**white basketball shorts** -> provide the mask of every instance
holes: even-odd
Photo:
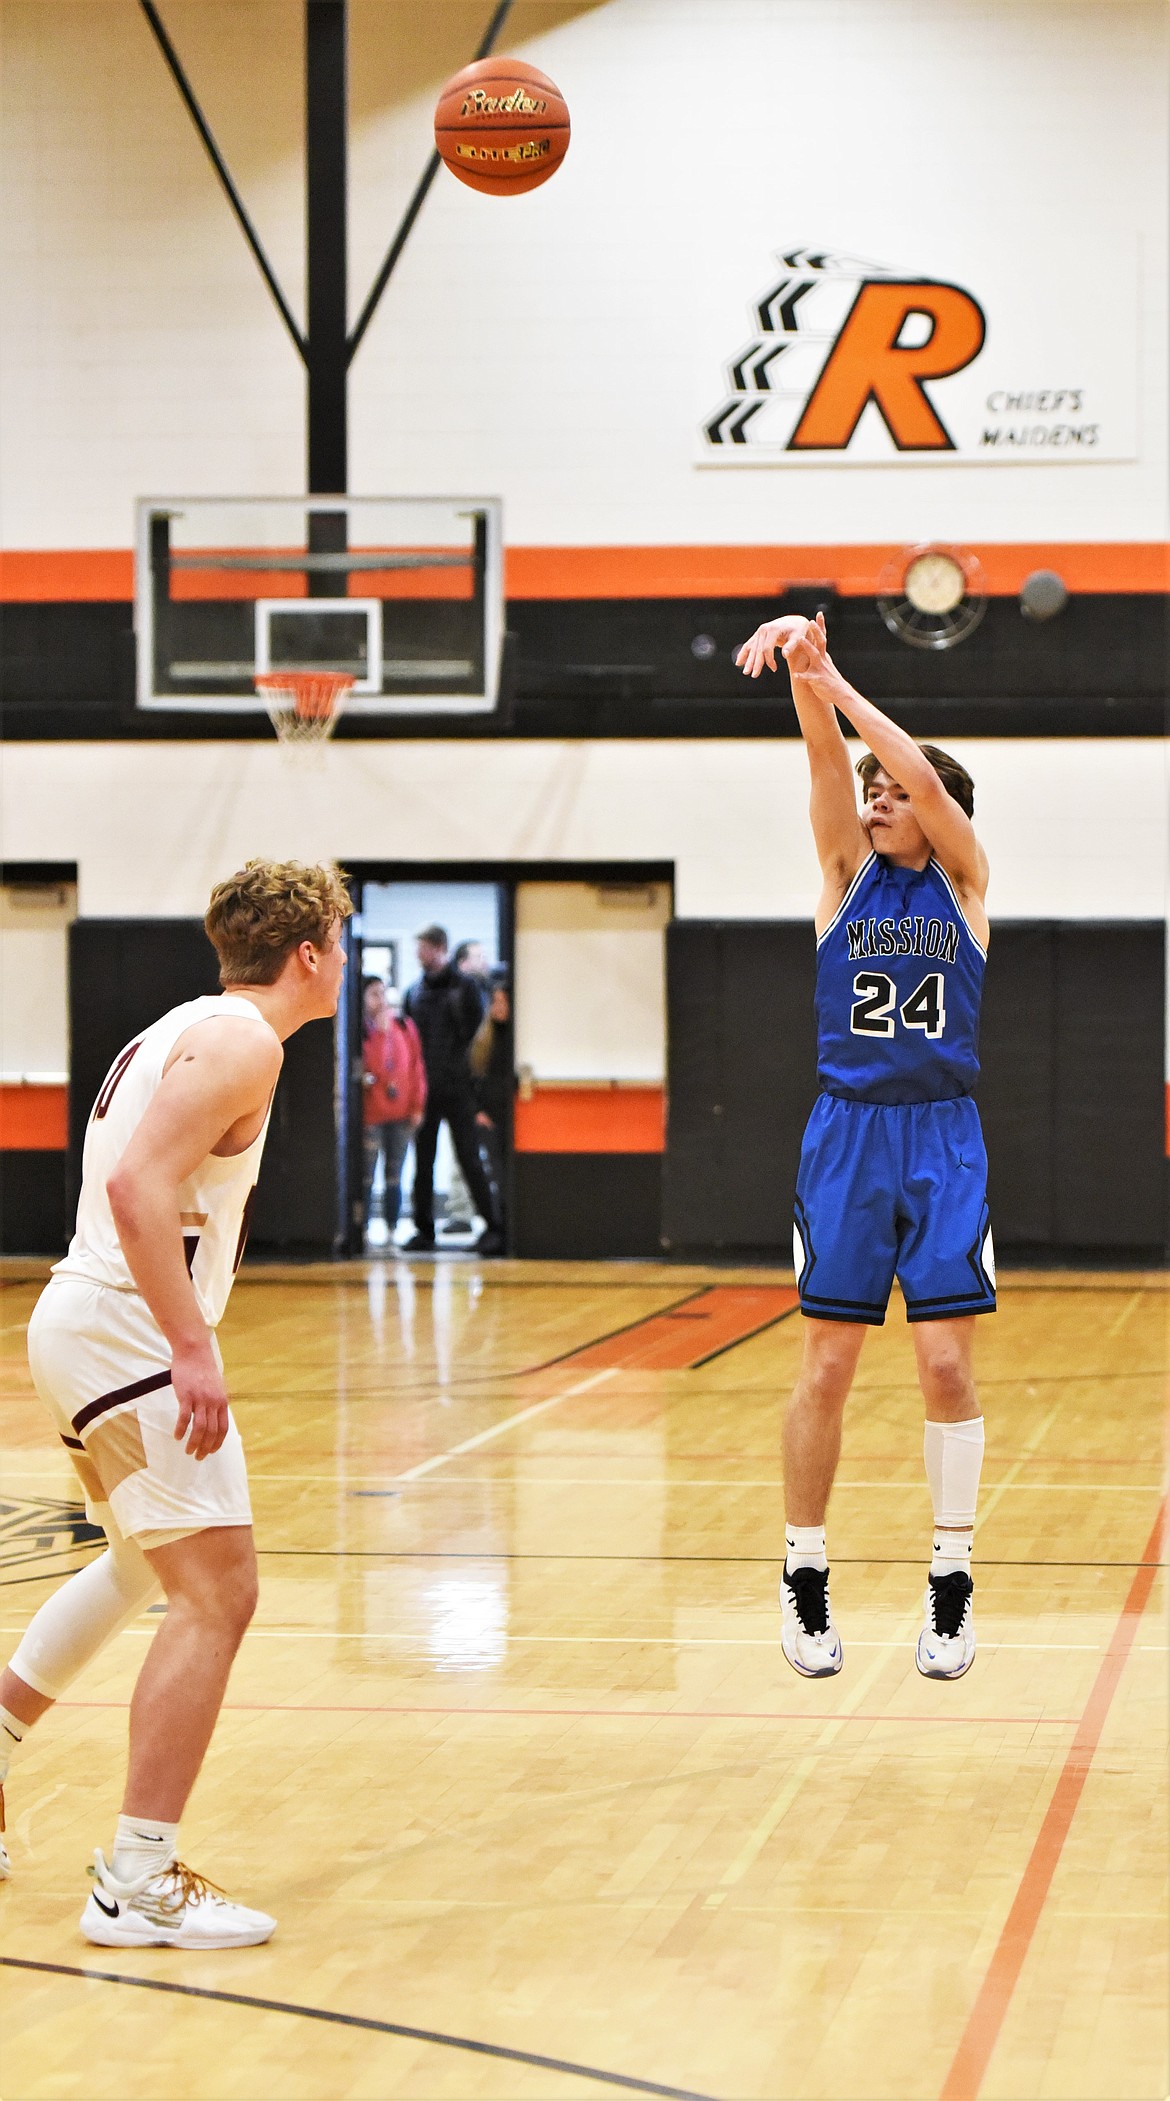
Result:
[[[220,1450],[197,1461],[174,1436],[179,1407],[171,1384],[169,1346],[144,1302],[138,1296],[76,1278],[54,1277],[40,1296],[29,1324],[27,1339],[32,1379],[79,1474],[90,1519],[101,1526],[107,1506],[121,1531],[147,1549],[201,1529],[251,1525],[252,1517],[242,1443],[233,1417]]]

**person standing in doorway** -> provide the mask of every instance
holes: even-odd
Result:
[[[515,1080],[511,999],[506,973],[503,967],[491,974],[488,1013],[471,1046],[469,1056],[477,1103],[476,1125],[479,1132],[481,1150],[487,1162],[501,1216],[505,1213],[506,1166],[510,1144]]]
[[[452,957],[453,966],[464,975],[472,978],[486,995],[489,984],[490,975],[483,944],[474,938],[458,943]]]
[[[472,1225],[472,1198],[456,1157],[450,1161],[446,1211],[441,1228],[443,1235],[471,1233]],[[454,968],[474,982],[486,1007],[488,996],[488,968],[482,942],[472,939],[458,942],[451,957]],[[486,1020],[482,1024],[469,1054],[474,1069],[475,1048],[486,1026]]]
[[[427,1086],[421,1043],[415,1024],[395,1010],[402,1002],[377,976],[363,982],[363,1072],[364,1220],[369,1232],[371,1191],[379,1157],[384,1163],[384,1214],[389,1233],[392,1237],[400,1212],[400,1183],[405,1156],[425,1109]]]
[[[405,1016],[415,1024],[421,1040],[427,1083],[427,1105],[415,1139],[414,1231],[404,1248],[411,1253],[433,1249],[435,1242],[433,1180],[439,1126],[446,1121],[459,1164],[476,1208],[485,1223],[473,1250],[484,1255],[503,1251],[502,1218],[479,1154],[474,1090],[467,1051],[484,1019],[484,999],[474,979],[458,971],[448,957],[447,932],[437,924],[424,927],[416,938],[421,975],[409,989],[402,1004]]]

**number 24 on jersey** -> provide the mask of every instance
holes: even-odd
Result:
[[[855,999],[850,1016],[850,1031],[856,1035],[891,1037],[895,1033],[897,989],[891,977],[884,972],[865,971],[857,974],[852,982]],[[897,1009],[897,1016],[905,1028],[921,1030],[930,1038],[941,1037],[945,1026],[944,979],[941,971],[927,974]]]

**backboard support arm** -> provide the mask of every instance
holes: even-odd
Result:
[[[141,9],[307,374],[307,484],[310,495],[341,495],[348,488],[348,371],[412,231],[440,164],[440,155],[432,153],[352,331],[347,332],[347,56],[347,0],[305,0],[306,222],[307,326],[301,332],[154,1],[140,0]],[[337,518],[311,515],[310,540],[315,551],[335,552],[345,547]],[[498,0],[474,58],[489,56],[510,12],[513,0]],[[329,586],[310,578],[310,595]]]
[[[373,318],[382,296],[407,242],[440,165],[440,155],[434,151],[418,184],[348,340],[347,359],[351,363]],[[512,0],[499,0],[475,56],[477,61],[490,55],[511,8]]]
[[[176,86],[211,162],[246,241],[260,270],[291,339],[302,360],[308,362],[307,346],[229,170],[209,126],[153,0],[140,0],[140,5]]]

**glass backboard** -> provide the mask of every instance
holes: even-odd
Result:
[[[503,631],[502,506],[497,498],[256,497],[252,498],[145,498],[138,505],[136,548],[137,701],[140,708],[264,713],[255,674],[295,668],[347,672],[355,679],[346,713],[356,715],[489,712],[496,707]]]

